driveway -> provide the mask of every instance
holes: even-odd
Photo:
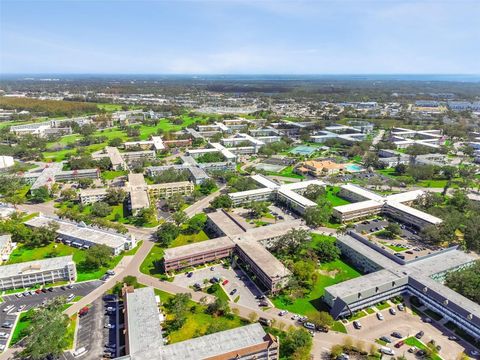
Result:
[[[181,274],[176,276],[173,283],[179,286],[186,287],[192,286],[196,283],[200,283],[202,286],[205,279],[209,280],[213,277],[220,277],[222,281],[227,280],[229,282],[225,285],[221,285],[232,302],[239,296],[237,303],[244,306],[254,309],[259,309],[259,302],[255,297],[262,294],[255,284],[246,276],[244,272],[239,269],[226,269],[220,265],[215,265],[213,271],[208,268],[201,269],[193,271],[193,275],[189,277],[185,274]],[[235,294],[230,295],[230,292],[235,289],[237,290]]]

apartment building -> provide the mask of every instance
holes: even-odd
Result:
[[[169,345],[164,345],[161,328],[160,316],[158,308],[160,300],[155,296],[154,289],[149,287],[136,289],[127,287],[123,289],[125,307],[124,311],[125,319],[126,355],[119,359],[124,360],[145,360],[150,359],[175,360],[179,359],[212,360],[279,360],[279,341],[277,337],[265,333],[261,325],[257,323],[211,334],[179,342]]]
[[[107,189],[105,188],[96,188],[92,189],[82,189],[79,194],[79,197],[81,204],[86,205],[101,201],[102,201],[106,198],[107,194]]]
[[[387,215],[399,221],[416,227],[420,229],[428,225],[437,225],[443,222],[441,219],[407,205],[424,194],[423,190],[417,190],[385,196],[381,196],[361,187],[351,184],[342,185],[338,195],[354,203],[333,207],[333,216],[341,222],[345,222],[352,221],[376,215],[382,213]]]
[[[76,268],[71,255],[41,260],[0,266],[0,290],[18,289],[27,288],[39,284],[44,285],[62,281],[74,282],[76,279]]]
[[[188,195],[192,193],[194,189],[193,183],[189,181],[183,181],[181,182],[155,184],[147,185],[148,190],[151,195],[163,198],[167,198],[175,194]]]
[[[357,234],[350,231],[348,235],[338,235],[337,242],[343,255],[356,266],[369,273],[364,276],[346,281],[329,287],[325,289],[324,301],[329,305],[331,314],[336,318],[350,315],[354,312],[373,305],[398,295],[416,296],[429,309],[441,314],[446,321],[450,321],[475,338],[480,338],[480,306],[442,284],[443,279],[448,272],[467,267],[476,262],[476,257],[454,248],[450,248],[406,262],[401,262],[388,257],[371,243],[367,241],[359,241]]]
[[[16,244],[12,243],[11,236],[11,235],[7,234],[9,235],[0,235],[0,263],[4,261],[8,261],[10,255],[14,249],[16,245]]]
[[[113,231],[109,231],[89,226],[83,223],[77,223],[60,219],[53,217],[49,217],[42,215],[40,215],[25,222],[25,225],[33,227],[46,227],[52,222],[58,225],[58,230],[56,231],[58,240],[59,240],[70,246],[87,249],[88,248],[95,245],[104,245],[111,249],[113,255],[118,255],[123,251],[131,249],[136,246],[136,241],[134,235],[124,235]]]

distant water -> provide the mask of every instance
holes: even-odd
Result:
[[[67,80],[106,79],[110,80],[114,79],[121,80],[148,80],[153,81],[158,80],[163,81],[167,80],[218,81],[291,81],[340,81],[423,81],[427,82],[432,81],[461,82],[480,82],[480,74],[404,74],[333,74],[329,75],[325,74],[225,74],[214,74],[210,75],[202,74],[176,74],[172,75],[156,74],[55,74],[0,74],[0,79],[7,80]]]

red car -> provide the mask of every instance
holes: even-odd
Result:
[[[78,316],[83,316],[87,314],[89,310],[89,307],[86,306],[84,307],[83,308],[79,310],[78,314],[80,315]]]
[[[229,280],[224,280],[222,283],[223,286],[227,285],[229,282]]]
[[[42,292],[41,289],[39,289],[35,290],[36,295],[37,294],[40,294]]]
[[[398,342],[394,345],[396,348],[399,348],[404,345],[404,341],[400,341]]]

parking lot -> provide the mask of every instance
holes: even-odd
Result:
[[[398,253],[407,261],[430,254],[437,250],[435,247],[429,246],[424,243],[419,235],[417,230],[408,227],[403,224],[399,224],[401,233],[394,239],[389,239],[375,236],[378,231],[384,230],[389,223],[389,220],[377,219],[372,220],[365,220],[355,225],[355,231],[360,234],[366,235],[379,246],[389,251],[393,254]]]
[[[18,314],[14,312],[8,311],[10,312],[4,312],[5,306],[2,306],[0,314],[0,332],[2,335],[0,338],[0,353],[4,350],[4,346],[6,349],[6,346],[10,338],[10,337],[14,330],[14,327]],[[11,328],[4,327],[4,323],[6,326],[6,323],[12,324]]]
[[[59,286],[51,288],[54,290],[44,292],[34,293],[34,295],[18,296],[16,294],[6,295],[2,297],[3,301],[0,305],[0,325],[6,322],[10,322],[14,323],[16,318],[18,315],[18,310],[25,311],[39,306],[44,302],[59,296],[63,296],[68,297],[71,293],[75,296],[84,296],[88,294],[97,287],[101,285],[102,281],[94,280],[96,281],[91,281],[73,284],[71,289],[67,288],[64,290]],[[2,328],[0,331],[8,334],[8,338],[0,338],[0,344],[5,346],[13,329]],[[6,308],[12,306],[14,307],[6,312],[2,311]]]
[[[404,355],[409,359],[418,359],[415,355],[408,352],[409,346],[405,345],[395,349],[394,345],[401,340],[390,335],[395,331],[402,335],[402,339],[414,336],[420,331],[425,332],[421,340],[425,344],[432,340],[441,347],[439,354],[443,359],[456,359],[461,352],[469,353],[473,347],[462,341],[453,341],[448,339],[448,336],[453,335],[450,331],[434,323],[427,323],[423,322],[421,317],[405,312],[397,311],[396,315],[390,314],[388,309],[380,311],[385,320],[379,320],[375,313],[358,319],[362,326],[360,330],[354,328],[353,323],[349,323],[347,326],[347,332],[373,342],[383,336],[389,337],[393,342],[386,345],[395,351],[395,355]]]
[[[263,294],[257,287],[245,274],[241,269],[227,269],[220,265],[213,266],[213,272],[210,267],[193,271],[192,277],[188,277],[186,273],[177,275],[173,282],[178,285],[184,287],[191,287],[196,283],[200,284],[203,287],[208,287],[211,283],[204,285],[204,279],[210,280],[213,277],[217,277],[221,278],[220,284],[233,302],[239,296],[237,303],[241,305],[255,309],[259,309],[259,301],[255,297]],[[232,295],[229,294],[236,288],[236,292]],[[221,285],[227,279],[228,283]]]

